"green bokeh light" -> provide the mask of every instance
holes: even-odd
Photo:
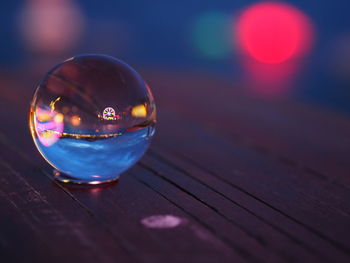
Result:
[[[228,57],[231,52],[233,48],[232,33],[232,17],[227,14],[219,12],[208,12],[210,13],[205,13],[198,17],[194,24],[192,33],[192,37],[193,43],[197,51],[203,56],[214,59],[224,59]]]

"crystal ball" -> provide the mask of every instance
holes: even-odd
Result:
[[[149,146],[155,130],[156,116],[156,109],[153,96],[150,88],[138,73],[127,64],[110,56],[100,55],[82,55],[68,59],[52,68],[40,81],[34,94],[30,109],[29,126],[34,141],[37,148],[46,161],[55,168],[54,174],[56,179],[65,182],[96,184],[117,180],[121,174],[137,162],[143,155]]]

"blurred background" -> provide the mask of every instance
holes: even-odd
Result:
[[[3,1],[0,13],[0,71],[2,96],[12,93],[3,81],[8,75],[20,78],[30,72],[40,75],[62,60],[81,53],[102,53],[120,58],[139,70],[185,74],[190,73],[224,79],[232,83],[232,89],[240,89],[253,96],[269,100],[295,99],[346,114],[350,114],[350,21],[349,14],[350,2],[345,0],[319,1],[264,1],[202,0],[168,1],[160,0],[146,1],[138,0],[118,1],[106,0],[102,1],[90,0],[25,0],[21,1]],[[35,83],[26,83],[33,90]],[[211,92],[215,92],[214,85]]]

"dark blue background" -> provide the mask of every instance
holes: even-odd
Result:
[[[162,68],[172,70],[200,70],[230,77],[234,80],[239,77],[240,69],[234,55],[224,59],[216,60],[201,56],[196,52],[190,37],[192,26],[197,17],[206,12],[217,11],[230,14],[259,1],[205,0],[169,1],[162,0],[142,1],[82,0],[75,2],[81,9],[86,21],[85,32],[78,46],[63,55],[70,56],[79,53],[106,53],[120,58],[132,64],[142,67]],[[283,1],[293,5],[308,15],[313,22],[316,34],[314,46],[310,53],[304,62],[303,71],[299,73],[297,85],[300,86],[292,93],[295,97],[327,107],[346,112],[350,112],[350,78],[342,78],[336,75],[332,69],[334,58],[340,52],[335,47],[338,40],[350,35],[350,1],[304,1]],[[18,32],[18,14],[23,7],[25,2],[21,1],[2,1],[0,13],[0,66],[2,70],[20,67],[25,61],[33,58],[28,52]]]

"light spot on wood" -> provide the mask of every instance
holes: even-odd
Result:
[[[171,215],[154,215],[142,219],[141,222],[145,227],[159,229],[169,228],[173,228],[179,226],[180,224],[185,222],[185,220],[179,217],[178,217]]]

